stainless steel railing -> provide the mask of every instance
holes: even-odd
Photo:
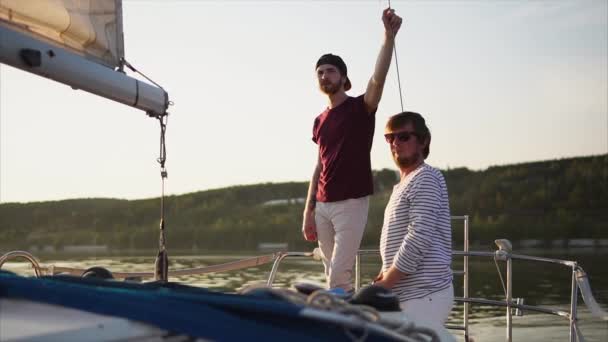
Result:
[[[37,258],[34,257],[31,253],[24,251],[13,251],[6,253],[0,257],[0,270],[5,262],[11,259],[19,258],[23,258],[29,261],[34,269],[37,277],[40,277],[42,274],[40,268],[40,264]]]
[[[608,315],[597,304],[592,295],[584,270],[574,261],[515,254],[512,253],[511,244],[508,240],[495,240],[499,249],[494,252],[469,251],[469,216],[453,216],[451,220],[463,220],[464,244],[462,251],[453,251],[453,257],[463,257],[463,270],[453,270],[455,275],[463,275],[463,297],[455,297],[455,301],[463,303],[463,325],[446,325],[448,329],[463,331],[465,341],[469,341],[469,330],[470,326],[469,317],[471,304],[482,304],[506,308],[506,340],[511,342],[513,337],[512,333],[513,327],[513,311],[520,312],[524,310],[554,315],[568,319],[570,328],[568,339],[572,342],[585,340],[577,326],[577,310],[579,289],[585,302],[594,315],[608,321]],[[522,298],[513,298],[513,274],[512,269],[514,260],[521,260],[557,264],[571,268],[572,274],[572,279],[570,305],[570,311],[565,311],[541,306],[525,305]],[[505,297],[504,301],[470,297],[469,257],[479,257],[492,258],[495,262],[502,261],[506,263],[506,272]],[[275,261],[267,282],[267,286],[272,286],[280,263],[287,257],[320,257],[314,253],[300,253],[293,252],[281,254]],[[355,289],[358,290],[361,286],[361,257],[365,255],[379,255],[379,250],[359,250],[356,256],[355,269]]]
[[[577,321],[578,293],[580,292],[586,304],[594,316],[608,322],[608,314],[601,309],[593,297],[586,274],[580,265],[574,261],[515,254],[510,250],[500,248],[494,252],[460,251],[454,251],[452,256],[475,257],[486,257],[506,262],[506,292],[504,301],[468,297],[469,285],[468,258],[465,262],[464,281],[464,292],[463,297],[455,297],[455,301],[464,303],[463,326],[445,326],[449,329],[464,330],[465,340],[469,340],[468,304],[481,304],[506,307],[506,341],[512,341],[513,315],[513,309],[531,311],[559,316],[569,320],[569,342],[584,341],[582,334],[578,328]],[[572,275],[570,304],[569,311],[557,310],[552,308],[541,306],[524,305],[521,301],[515,300],[512,296],[513,283],[512,266],[514,260],[521,260],[556,264],[565,266],[571,269]],[[379,254],[379,251],[365,250],[360,254]],[[500,243],[501,239],[496,241]]]
[[[506,307],[506,341],[512,341],[513,316],[513,309],[532,311],[559,316],[568,319],[570,328],[569,337],[571,342],[582,341],[583,337],[577,326],[577,317],[578,295],[579,291],[593,315],[608,321],[608,314],[602,310],[594,299],[584,270],[574,261],[515,254],[512,253],[511,244],[508,240],[495,240],[499,249],[494,252],[469,251],[469,216],[453,216],[451,220],[463,220],[464,240],[463,251],[453,251],[453,257],[463,257],[463,270],[453,270],[455,275],[463,275],[463,297],[455,297],[455,301],[463,303],[463,325],[446,325],[448,329],[463,331],[465,341],[469,341],[469,313],[471,304],[481,304]],[[569,311],[558,310],[541,306],[524,305],[520,298],[512,298],[513,280],[512,268],[513,260],[521,260],[557,264],[571,268],[572,276],[570,307]],[[469,257],[476,257],[493,258],[497,265],[498,271],[502,282],[502,277],[497,261],[505,261],[506,267],[505,301],[476,298],[471,298],[469,294]],[[273,284],[280,265],[284,259],[293,257],[321,259],[320,250],[316,249],[312,252],[282,252],[239,260],[222,264],[203,267],[170,271],[168,276],[192,275],[235,270],[258,266],[269,263],[273,264],[266,283],[270,288]],[[23,251],[13,251],[0,256],[0,270],[6,261],[16,258],[23,258],[29,261],[34,269],[36,276],[53,275],[60,273],[65,273],[81,276],[85,270],[73,268],[42,265],[31,253]],[[361,288],[361,257],[365,255],[379,255],[379,250],[359,250],[356,256],[355,273],[355,290]],[[154,277],[154,272],[116,272],[111,274],[116,278],[150,278]]]
[[[225,263],[203,267],[173,270],[168,271],[170,277],[189,275],[195,275],[218,272],[223,272],[248,268],[270,263],[275,262],[279,258],[284,257],[282,251],[277,253],[253,257]],[[48,265],[42,265],[31,253],[24,251],[12,251],[4,254],[0,258],[0,270],[5,262],[12,259],[21,258],[27,259],[31,264],[37,277],[48,275],[67,274],[77,276],[81,276],[87,269]],[[143,279],[154,278],[154,272],[111,272],[113,278],[122,279],[132,278],[133,279]],[[301,254],[308,254],[312,255],[312,253],[298,253]]]

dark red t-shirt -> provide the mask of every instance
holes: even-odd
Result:
[[[316,196],[317,201],[324,202],[332,202],[361,197],[373,194],[373,183],[370,156],[375,126],[375,113],[368,114],[365,107],[364,96],[350,97],[337,107],[325,110],[315,120],[313,128],[313,141],[318,144],[321,162],[321,169]]]

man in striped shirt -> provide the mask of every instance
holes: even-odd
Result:
[[[428,165],[423,161],[429,156],[431,136],[424,119],[420,114],[412,112],[404,112],[390,117],[385,129],[385,137],[390,146],[391,154],[400,171],[400,181],[394,188],[385,211],[380,243],[380,249],[383,265],[381,271],[374,283],[390,289],[399,297],[402,309],[409,318],[429,326],[438,327],[445,323],[453,305],[453,293],[451,263],[451,236],[450,213],[447,189],[444,178],[440,171]]]

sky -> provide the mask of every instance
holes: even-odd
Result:
[[[173,102],[167,128],[166,194],[181,194],[235,185],[268,182],[309,181],[316,161],[317,147],[311,140],[313,120],[327,105],[327,99],[318,89],[314,68],[318,56],[330,52],[344,57],[353,86],[349,93],[352,97],[363,93],[370,78],[383,36],[381,13],[387,1],[198,1],[124,0],[123,9],[126,60],[164,87]],[[480,171],[490,166],[608,153],[608,1],[392,1],[391,5],[405,20],[395,42],[405,110],[418,111],[426,118],[433,137],[428,163],[441,169],[464,167]],[[161,193],[158,122],[139,110],[0,64],[0,203],[41,201],[98,197],[132,199],[157,197]],[[382,134],[388,116],[402,111],[394,57],[376,118],[376,129],[371,156],[373,169],[395,168]]]

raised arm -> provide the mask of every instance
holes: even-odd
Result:
[[[368,83],[366,91],[364,96],[364,100],[368,113],[373,113],[377,108],[381,98],[386,78],[391,62],[395,38],[402,24],[402,18],[395,14],[393,9],[388,8],[383,11],[382,19],[385,30],[385,37],[375,64],[374,72]]]

